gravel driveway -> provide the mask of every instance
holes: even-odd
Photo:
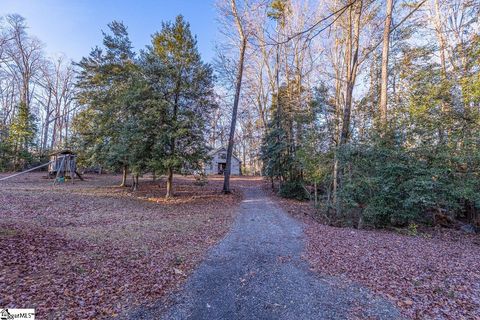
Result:
[[[302,224],[288,215],[268,198],[259,186],[245,189],[245,199],[232,229],[222,241],[212,249],[204,261],[185,284],[184,289],[173,297],[173,306],[166,310],[162,307],[147,309],[137,309],[131,316],[136,319],[276,319],[400,319],[400,314],[391,303],[371,293],[368,289],[331,277],[322,277],[310,271],[307,264],[301,257],[304,246]]]

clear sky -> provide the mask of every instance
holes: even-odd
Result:
[[[50,55],[63,53],[73,60],[78,60],[82,57],[88,55],[91,49],[96,45],[100,45],[102,40],[101,29],[106,30],[109,22],[113,20],[122,20],[128,27],[130,37],[137,51],[150,43],[151,35],[156,31],[160,30],[162,21],[173,20],[178,14],[182,14],[190,24],[192,33],[197,35],[198,45],[204,61],[211,62],[214,55],[214,40],[217,30],[214,4],[214,0],[138,0],[134,1],[122,0],[0,0],[0,15],[17,13],[25,17],[30,28],[29,33],[39,38],[46,46],[45,51]]]

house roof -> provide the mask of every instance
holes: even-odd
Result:
[[[218,148],[213,150],[209,152],[209,155],[212,156],[222,151],[225,152],[227,152],[227,149],[224,147],[220,147]],[[241,163],[242,161],[234,154],[231,155],[235,158],[235,159]]]

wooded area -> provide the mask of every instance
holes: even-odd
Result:
[[[241,95],[242,108],[239,134],[249,150],[261,151],[253,156],[261,159],[262,171],[282,196],[303,199],[312,197],[305,186],[312,186],[315,200],[324,219],[330,224],[356,226],[404,226],[417,221],[452,226],[456,218],[478,225],[479,165],[479,65],[480,43],[478,18],[480,7],[478,1],[437,0],[427,1],[331,1],[324,4],[319,2],[278,0],[266,3],[259,1],[232,1],[232,11],[222,7],[228,31],[240,23],[244,30],[229,35],[233,45],[243,44],[243,37],[249,37],[245,57],[232,49],[230,60],[223,56],[219,63],[228,71],[228,61],[239,60],[244,67],[245,85]]]
[[[91,42],[91,52],[81,52],[76,62],[63,55],[51,56],[21,14],[0,16],[0,250],[5,256],[0,278],[7,289],[0,297],[0,311],[33,307],[38,318],[90,319],[480,319],[480,0],[215,0],[215,53],[210,62],[196,17],[176,2],[145,1],[141,6],[125,5],[124,12],[87,0],[82,4],[109,17],[109,21],[87,16],[101,40]],[[123,17],[133,25],[130,14],[144,30],[147,17],[157,20],[148,44],[138,44],[128,25],[115,17]],[[213,3],[201,2],[200,10],[212,9]],[[79,16],[86,14],[66,6]]]
[[[217,57],[212,66],[203,62],[188,23],[180,16],[173,22],[166,22],[145,49],[135,53],[123,22],[113,21],[103,33],[103,43],[80,61],[69,63],[65,57],[52,59],[45,56],[41,42],[27,33],[27,22],[20,15],[8,15],[3,18],[0,46],[1,86],[0,169],[21,170],[43,162],[49,151],[71,146],[79,152],[80,165],[125,172],[122,185],[126,185],[127,174],[132,172],[135,190],[139,175],[148,172],[167,176],[167,197],[173,196],[172,174],[200,172],[210,150],[219,146],[228,147],[224,191],[229,193],[229,166],[234,147],[243,163],[242,173],[266,175],[281,195],[301,199],[314,198],[321,214],[331,224],[362,226],[406,225],[414,221],[450,224],[457,219],[478,225],[479,164],[480,42],[478,17],[480,4],[475,0],[370,1],[358,0],[321,2],[297,0],[230,0],[217,3],[221,35],[217,45]]]

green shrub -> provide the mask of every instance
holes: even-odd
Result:
[[[445,150],[431,150],[425,146],[415,149],[369,144],[365,145],[347,146],[338,152],[344,169],[339,193],[344,218],[348,220],[361,207],[365,224],[376,227],[395,226],[406,226],[413,222],[424,222],[428,213],[440,209],[452,215],[459,215],[462,211],[462,202],[467,201],[478,204],[480,185],[476,176],[467,172],[462,172],[461,168],[465,160],[457,156],[445,146]]]
[[[310,195],[305,188],[304,184],[300,181],[289,181],[287,182],[283,182],[280,187],[279,192],[278,191],[279,196],[286,198],[295,199],[301,201],[305,201],[310,199]]]

